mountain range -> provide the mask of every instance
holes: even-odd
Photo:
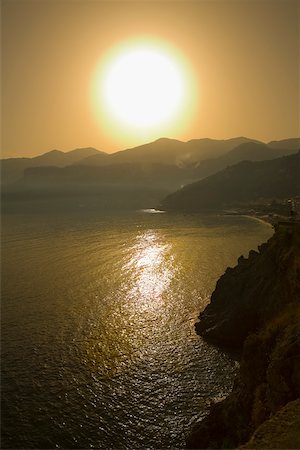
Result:
[[[58,150],[53,150],[33,158],[9,158],[1,160],[1,184],[10,184],[22,177],[26,168],[32,167],[51,166],[64,167],[71,164],[77,163],[87,157],[97,154],[102,155],[106,155],[107,154],[93,148],[80,148],[67,152],[66,153]]]
[[[65,153],[58,150],[54,150],[33,158],[10,158],[1,160],[1,184],[10,184],[23,177],[25,168],[34,167],[48,166],[65,167],[69,165],[96,166],[107,166],[131,163],[145,166],[151,164],[175,165],[182,168],[194,169],[191,178],[201,178],[209,175],[229,165],[245,159],[255,160],[270,159],[290,153],[300,147],[300,139],[290,139],[282,141],[273,141],[268,144],[264,144],[258,141],[244,137],[239,137],[226,140],[196,139],[186,142],[166,138],[162,138],[147,144],[110,154],[91,148],[81,148]]]
[[[186,186],[176,192],[169,195],[162,201],[160,206],[165,210],[192,212],[229,208],[251,203],[256,202],[262,199],[286,199],[300,195],[300,149],[297,153],[271,160],[257,161],[243,161],[228,167],[213,175],[199,181]]]
[[[252,195],[256,195],[249,180],[252,175],[256,184],[265,177],[270,181],[272,177],[272,163],[269,170],[268,161],[273,162],[276,158],[288,155],[300,148],[300,138],[281,141],[274,141],[268,144],[242,137],[225,140],[201,139],[184,142],[172,139],[162,138],[150,143],[111,154],[92,148],[81,148],[65,153],[58,150],[54,150],[33,158],[9,158],[1,161],[2,200],[37,199],[61,199],[66,197],[70,199],[87,198],[101,199],[101,204],[134,207],[154,207],[160,203],[167,209],[184,209],[195,210],[216,207],[227,203],[231,200],[244,201],[248,195],[241,195],[249,188]],[[284,184],[287,180],[277,179],[278,183]],[[256,172],[257,167],[261,167],[261,171]],[[263,188],[260,183],[258,193]],[[254,165],[261,161],[261,166]],[[225,179],[230,181],[226,186]]]
[[[253,161],[260,161],[273,159],[282,156],[290,154],[293,151],[297,151],[297,145],[292,145],[297,140],[290,140],[293,142],[286,142],[284,148],[283,144],[272,148],[270,144],[266,144],[255,142],[247,142],[243,143],[226,153],[218,157],[204,160],[199,162],[196,170],[198,179],[203,178],[215,173],[225,168],[230,165],[232,165],[244,160]],[[298,148],[300,148],[300,143],[299,141]]]

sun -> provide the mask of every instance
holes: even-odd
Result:
[[[144,128],[151,128],[169,120],[177,113],[183,101],[185,88],[183,76],[176,62],[168,55],[153,47],[143,45],[126,50],[115,58],[108,67],[101,83],[101,96],[107,107],[117,120],[131,127]]]
[[[94,78],[92,94],[98,117],[107,121],[115,128],[126,129],[128,133],[154,134],[177,124],[185,111],[190,98],[190,81],[183,63],[177,55],[168,48],[160,43],[141,41],[136,41],[119,47],[113,50],[102,63]]]

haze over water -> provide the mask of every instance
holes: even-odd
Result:
[[[194,324],[199,313],[207,303],[217,280],[227,267],[235,265],[237,258],[270,237],[272,230],[269,225],[246,217],[154,214],[139,211],[123,213],[11,214],[3,216],[2,331],[3,447],[10,448],[121,448],[171,448],[184,446],[184,437],[191,424],[207,412],[210,402],[228,394],[236,364],[228,355],[205,342],[194,333]]]

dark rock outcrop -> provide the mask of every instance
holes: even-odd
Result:
[[[258,252],[251,250],[248,258],[240,257],[236,267],[227,269],[225,273],[218,281],[210,303],[199,317],[200,321],[196,325],[197,332],[203,336],[221,345],[236,347],[241,347],[249,333],[259,329],[273,316],[280,313],[288,305],[294,303],[295,307],[299,302],[300,289],[299,291],[300,270],[298,258],[299,252],[299,243],[296,236],[300,233],[296,231],[298,225],[288,225],[285,227],[281,227],[267,243],[260,246]]]
[[[250,252],[248,259],[240,258],[236,267],[232,269],[228,269],[218,282],[210,304],[201,315],[197,328],[198,333],[212,340],[219,345],[228,345],[242,348],[240,371],[235,381],[232,393],[223,401],[214,405],[207,417],[194,428],[187,441],[188,448],[235,448],[248,442],[252,435],[257,430],[253,438],[245,448],[262,448],[258,442],[263,442],[264,448],[276,448],[274,444],[276,431],[274,427],[279,424],[286,407],[289,415],[288,419],[290,426],[285,433],[285,442],[293,443],[292,448],[299,448],[299,436],[295,435],[297,406],[292,406],[300,396],[300,233],[299,226],[286,224],[279,227],[272,238],[256,252]],[[252,447],[254,441],[258,447]]]
[[[249,442],[241,447],[243,449],[295,449],[300,448],[300,401],[299,399],[289,403],[276,414],[260,426],[255,432]]]

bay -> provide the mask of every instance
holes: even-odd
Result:
[[[235,216],[167,214],[147,210],[127,212],[87,212],[4,214],[2,224],[2,448],[183,448],[186,435],[193,424],[207,413],[210,404],[228,394],[237,366],[236,361],[226,353],[202,340],[194,331],[194,325],[200,312],[208,302],[217,280],[227,267],[235,265],[238,257],[268,239],[273,231],[269,225],[251,218]]]

